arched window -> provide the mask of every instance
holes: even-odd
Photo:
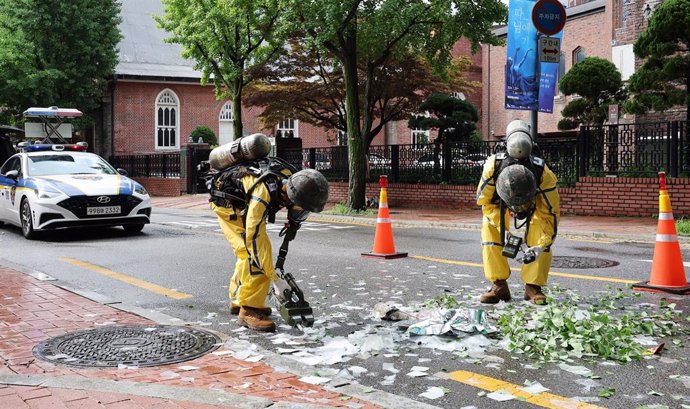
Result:
[[[170,149],[179,148],[179,100],[173,91],[166,89],[159,94],[156,100],[156,138],[155,149]]]
[[[573,52],[572,60],[574,65],[584,60],[586,56],[584,48],[580,47],[577,47]]]
[[[232,103],[228,100],[223,106],[219,114],[219,146],[234,141],[234,136],[233,123],[234,121],[232,109]]]

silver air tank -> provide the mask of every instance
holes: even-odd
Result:
[[[260,133],[256,133],[238,139],[229,143],[217,147],[212,150],[209,157],[209,163],[214,169],[223,170],[238,163],[265,157],[270,153],[271,145],[269,138],[265,135]]]

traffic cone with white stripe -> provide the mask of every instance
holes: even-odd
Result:
[[[665,292],[676,294],[690,294],[690,286],[687,281],[671,205],[670,197],[666,188],[666,177],[664,172],[659,172],[660,189],[659,194],[659,217],[654,254],[651,273],[649,281],[634,284],[633,289],[642,291]]]
[[[373,251],[369,253],[361,253],[365,257],[370,257],[390,259],[407,257],[408,253],[395,252],[395,247],[391,223],[387,201],[387,184],[388,186],[387,176],[381,175],[379,181],[381,189],[380,193],[378,214],[374,242]]]

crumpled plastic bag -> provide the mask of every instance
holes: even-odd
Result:
[[[408,313],[401,311],[397,306],[389,304],[383,303],[377,303],[373,309],[374,317],[378,319],[390,321],[398,321],[407,320],[413,317]]]
[[[498,334],[498,329],[491,323],[486,313],[483,309],[466,308],[462,309],[439,310],[436,318],[432,318],[421,321],[409,326],[408,333],[412,335],[449,335],[462,336],[474,334],[481,334],[487,336]]]

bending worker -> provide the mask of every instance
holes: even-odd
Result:
[[[288,222],[281,233],[289,240],[293,239],[302,222],[306,220],[310,212],[322,212],[328,197],[328,182],[320,172],[312,169],[305,169],[298,172],[290,165],[276,158],[265,158],[258,161],[241,163],[224,171],[215,178],[211,190],[212,210],[216,213],[221,228],[232,248],[237,259],[229,290],[231,314],[238,315],[238,324],[259,331],[275,331],[275,323],[270,319],[271,309],[265,305],[271,284],[279,294],[286,286],[285,282],[277,278],[272,257],[272,246],[266,230],[266,222],[274,222],[276,211],[287,207]]]
[[[486,160],[477,193],[477,204],[482,206],[483,217],[481,235],[484,276],[492,283],[492,287],[479,298],[482,303],[495,304],[502,300],[509,301],[511,297],[507,280],[511,274],[507,256],[515,257],[519,244],[515,245],[520,239],[510,234],[511,219],[516,230],[526,225],[523,248],[525,255],[522,260],[521,277],[525,285],[524,299],[536,304],[545,304],[547,299],[540,288],[546,285],[552,260],[551,249],[557,233],[557,226],[560,215],[556,177],[540,157],[531,156],[533,144],[529,125],[521,120],[514,120],[506,127],[505,152],[496,153]],[[511,253],[511,244],[515,252]]]

